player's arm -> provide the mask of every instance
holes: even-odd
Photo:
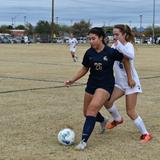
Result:
[[[128,52],[128,49],[119,41],[115,41],[114,44],[115,48],[120,52],[122,53],[124,57],[123,56],[122,62],[124,65],[125,70],[127,75],[128,80],[128,84],[131,88],[135,86],[136,84],[132,77],[130,64],[129,59],[133,59],[134,57],[134,50],[130,49]]]
[[[74,48],[78,45],[78,43],[77,39],[75,39],[75,43]]]
[[[116,49],[120,52],[124,54],[126,56],[131,59],[134,59],[134,51],[133,47],[129,46],[131,47],[127,48],[119,41],[117,41],[116,45]]]
[[[68,41],[66,44],[67,47],[71,45],[70,44]]]
[[[65,86],[69,86],[74,83],[74,82],[78,80],[82,77],[88,72],[89,68],[88,68],[84,66],[77,72],[78,73],[74,76],[73,77],[71,80],[68,80],[64,82]]]
[[[130,63],[128,57],[123,56],[125,57],[123,58],[122,62],[124,65],[125,70],[127,74],[128,82],[128,84],[131,88],[135,86],[136,84],[132,77]]]

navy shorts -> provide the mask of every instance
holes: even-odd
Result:
[[[85,89],[86,92],[93,95],[94,94],[96,89],[101,88],[105,90],[110,93],[110,97],[113,91],[114,87],[115,86],[111,87],[103,87],[95,86],[87,85]]]

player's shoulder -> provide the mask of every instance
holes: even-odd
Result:
[[[133,44],[131,42],[127,42],[126,45],[126,47],[129,47],[134,48]]]
[[[108,54],[112,54],[113,53],[115,49],[110,47],[111,46],[107,46],[107,44],[104,49],[105,49],[105,50]]]
[[[127,44],[125,46],[127,50],[133,52],[134,54],[134,46],[131,42],[127,42]]]
[[[86,50],[87,53],[91,53],[94,52],[94,49],[91,47]]]
[[[89,55],[93,55],[93,51],[94,52],[96,51],[91,47],[87,49],[85,53],[85,54],[89,56]]]

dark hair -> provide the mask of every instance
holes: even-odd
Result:
[[[88,36],[91,32],[91,34],[94,34],[98,36],[99,38],[102,37],[102,41],[104,45],[105,43],[105,34],[104,30],[100,27],[95,27],[89,30],[91,31],[88,32]]]
[[[122,34],[126,34],[125,39],[127,42],[130,42],[134,44],[135,42],[135,38],[134,40],[135,36],[131,29],[128,25],[120,24],[118,24],[113,27],[114,28],[115,28],[119,29]]]

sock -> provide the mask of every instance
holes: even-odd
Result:
[[[114,103],[111,108],[107,109],[112,116],[114,120],[119,121],[121,121],[121,117],[122,118],[118,110],[115,105]]]
[[[92,116],[86,116],[86,119],[83,127],[82,140],[85,142],[87,142],[94,128],[96,121],[96,117]]]
[[[134,121],[134,123],[141,133],[142,134],[149,134],[148,131],[147,131],[144,123],[140,116],[138,116]]]
[[[104,121],[104,117],[102,116],[100,112],[98,112],[96,116],[96,121],[102,123]]]

